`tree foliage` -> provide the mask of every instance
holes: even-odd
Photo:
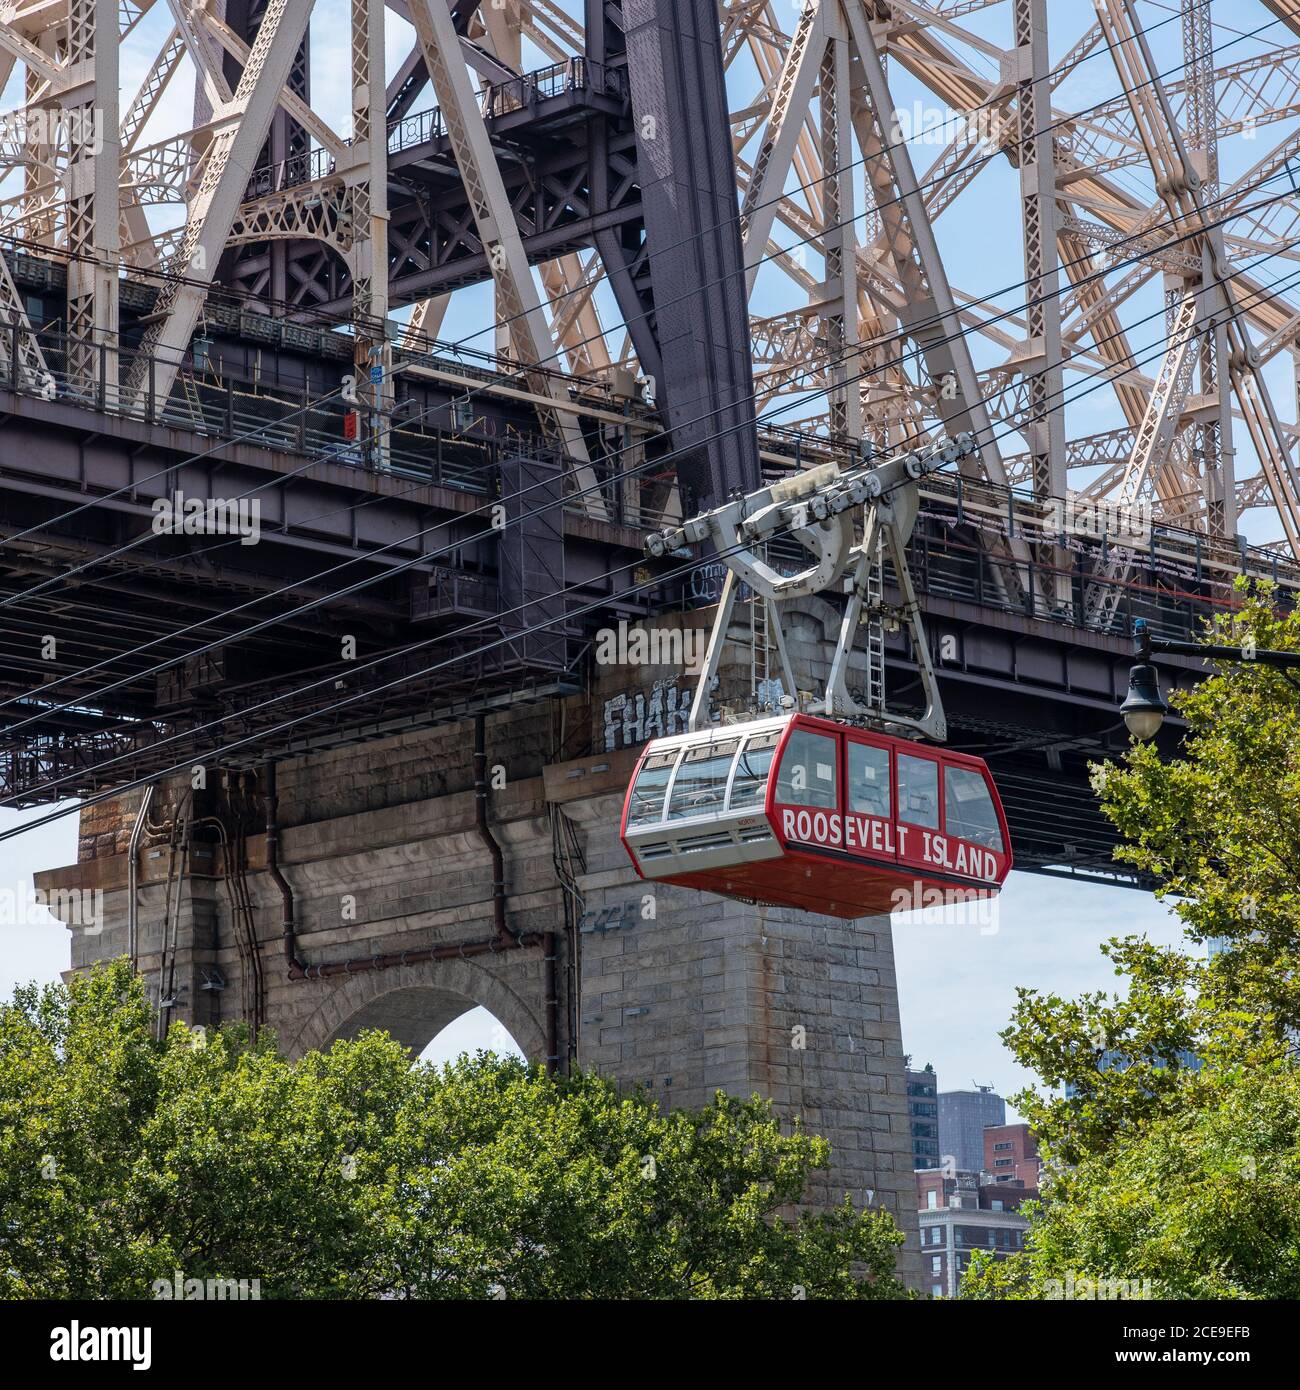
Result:
[[[1101,991],[1071,999],[1022,988],[1004,1042],[1051,1090],[1028,1090],[1014,1101],[1039,1138],[1047,1172],[1024,1252],[1002,1263],[978,1259],[962,1288],[969,1297],[1043,1297],[1051,1282],[1083,1277],[1148,1281],[1152,1297],[1299,1297],[1300,1287],[1300,1082],[1293,1054],[1300,1021],[1300,687],[1280,671],[1250,664],[1252,649],[1300,650],[1300,616],[1275,612],[1267,585],[1257,592],[1241,591],[1242,608],[1210,626],[1207,641],[1239,646],[1246,660],[1227,664],[1173,701],[1187,727],[1178,758],[1163,758],[1152,744],[1135,744],[1121,764],[1094,768],[1094,785],[1104,810],[1126,839],[1116,856],[1153,875],[1186,930],[1188,949],[1168,949],[1130,935],[1103,948],[1128,987],[1122,996]],[[1198,948],[1213,940],[1219,949],[1209,961]]]
[[[590,1073],[552,1080],[522,1064],[481,1054],[442,1069],[411,1064],[408,1052],[385,1034],[370,1032],[289,1065],[266,1040],[254,1046],[238,1028],[203,1035],[178,1024],[156,1042],[141,985],[122,961],[56,987],[19,989],[0,1019],[0,1297],[149,1298],[155,1280],[259,1280],[261,1297],[760,1298],[906,1296],[892,1269],[901,1237],[885,1213],[844,1207],[816,1214],[796,1211],[809,1174],[829,1160],[827,1142],[799,1131],[784,1135],[766,1104],[718,1095],[702,1110],[666,1112]]]

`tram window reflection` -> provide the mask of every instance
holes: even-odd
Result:
[[[937,830],[939,826],[938,797],[938,763],[929,759],[919,758],[900,753],[898,757],[898,783],[899,819],[918,826]]]
[[[722,742],[688,749],[673,787],[668,814],[669,821],[714,813],[722,809],[731,764],[739,744],[738,738]]]
[[[784,804],[835,810],[838,801],[837,740],[832,736],[797,728],[791,735],[782,754],[778,777],[776,800]]]
[[[950,766],[945,768],[945,813],[947,833],[968,841],[986,846],[998,852],[1003,852],[1003,839],[992,799],[983,776],[969,769]]]
[[[851,812],[887,819],[891,812],[890,778],[890,759],[888,750],[849,740],[847,765],[849,808]]]
[[[678,759],[678,751],[652,754],[646,758],[632,788],[627,819],[629,826],[646,824],[659,821],[662,816],[664,800],[673,767]]]
[[[756,736],[748,740],[737,762],[729,804],[730,810],[761,809],[764,802],[767,782],[775,749],[780,735],[774,732]]]

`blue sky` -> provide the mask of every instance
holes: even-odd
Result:
[[[1179,932],[1166,911],[1146,895],[1013,873],[1000,902],[998,931],[984,934],[970,926],[897,924],[895,934],[905,1045],[917,1063],[934,1062],[943,1089],[991,1082],[1005,1095],[1025,1081],[995,1037],[1009,1015],[1017,983],[1072,993],[1116,984],[1097,946],[1116,932],[1147,931],[1154,939],[1173,940]],[[1023,300],[1016,171],[1000,159],[992,161],[937,223],[936,232],[952,284],[1008,310]],[[344,0],[317,0],[312,47],[313,106],[338,130],[347,132],[346,91],[348,8]],[[29,978],[52,979],[68,964],[67,936],[38,910],[4,918],[0,989]],[[76,816],[0,845],[0,891],[25,899],[32,869],[71,862],[76,856]],[[1255,37],[1242,37],[1273,19],[1257,0],[1217,0],[1212,9],[1221,64],[1268,51],[1293,37],[1277,22]],[[1056,92],[1055,104],[1071,110],[1114,96],[1119,89],[1113,65],[1103,47],[1077,69]],[[442,333],[484,350],[490,346],[491,294],[479,285],[455,294]],[[129,100],[171,22],[164,6],[156,6],[123,47],[121,84]],[[1138,0],[1157,68],[1174,69],[1182,60],[1175,4]],[[1222,179],[1226,185],[1296,125],[1292,121],[1260,128],[1252,139],[1233,137],[1221,150]],[[1057,59],[1094,20],[1088,0],[1050,0],[1051,55]],[[1080,397],[1066,408],[1067,430],[1073,436],[1123,423],[1110,390]],[[436,1056],[502,1041],[490,1018],[478,1011],[453,1025],[430,1049]],[[156,138],[190,125],[192,81],[185,70],[175,79],[146,138]],[[769,267],[759,275],[754,311],[769,314],[797,303],[784,276]],[[891,62],[893,93],[898,108],[943,114],[933,96]],[[1010,5],[1004,2],[963,21],[971,31],[1001,46],[1010,42]],[[1286,354],[1268,368],[1267,378],[1285,419],[1295,414]],[[390,74],[405,55],[414,31],[390,11],[387,17]],[[1135,296],[1125,314],[1127,321],[1160,311],[1161,289],[1158,277]],[[1131,340],[1139,358],[1149,355],[1163,328],[1158,318],[1132,330]],[[1154,202],[1149,171],[1120,170],[1115,179],[1147,202]],[[1279,531],[1271,516],[1251,516],[1242,527],[1253,541],[1272,539]],[[615,352],[622,337],[612,300],[602,292],[597,300]],[[940,147],[916,141],[913,150],[918,173],[928,168]],[[1238,425],[1239,477],[1255,471],[1243,429]],[[989,76],[997,70],[993,59],[970,46],[962,54]],[[980,343],[973,349],[978,367],[994,364],[999,350]],[[1256,277],[1267,282],[1292,267],[1287,261],[1260,266]],[[787,28],[792,24],[797,0],[774,0]],[[742,61],[732,81],[738,92],[753,76]],[[540,66],[546,59],[535,50],[525,52],[525,65]],[[13,813],[0,810],[0,829],[15,823]],[[13,105],[18,96],[12,81],[2,104]],[[778,227],[776,237],[789,243],[794,236]]]

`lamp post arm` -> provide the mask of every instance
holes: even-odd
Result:
[[[1245,665],[1255,664],[1284,669],[1300,669],[1300,653],[1256,648],[1248,657],[1241,646],[1209,645],[1195,642],[1160,638],[1139,634],[1137,639],[1139,656],[1146,660],[1151,653],[1173,654],[1231,661]]]

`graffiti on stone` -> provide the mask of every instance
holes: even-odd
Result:
[[[681,684],[677,678],[655,681],[648,691],[643,688],[633,688],[606,699],[603,708],[604,751],[611,752],[617,749],[634,747],[652,739],[687,731],[695,687]],[[718,684],[715,676],[713,686]]]
[[[637,903],[630,901],[618,906],[611,906],[596,910],[588,910],[583,912],[580,927],[581,934],[605,933],[609,931],[630,928],[641,918]]]
[[[723,580],[726,573],[726,567],[720,560],[693,568],[690,573],[688,583],[688,592],[691,599],[705,603],[715,603],[720,598]]]

